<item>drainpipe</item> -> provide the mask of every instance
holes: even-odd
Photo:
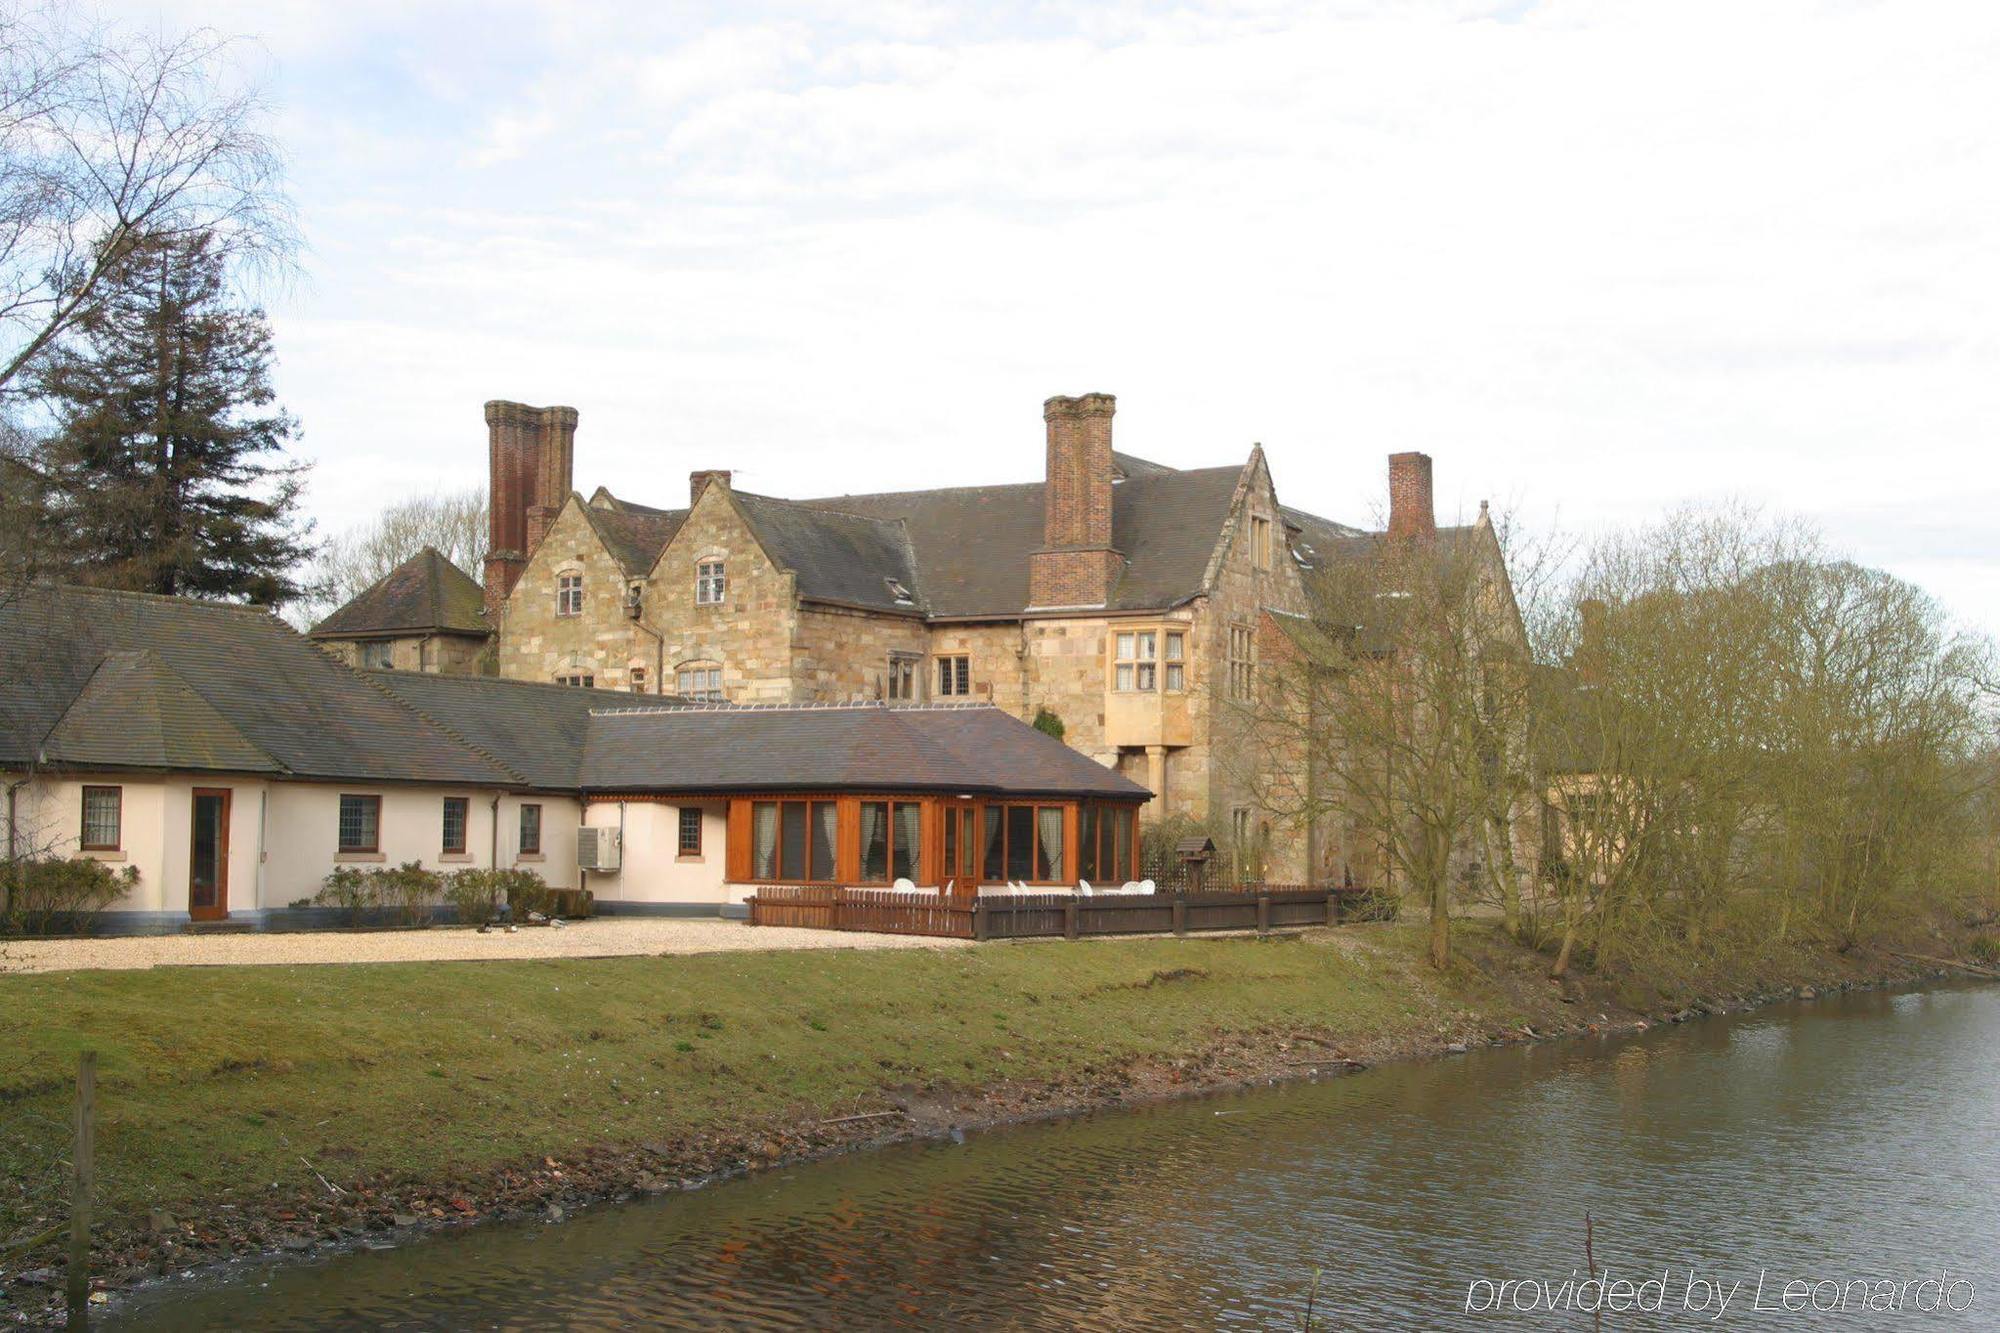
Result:
[[[635,616],[633,620],[634,626],[654,639],[656,646],[656,663],[652,693],[664,695],[664,668],[665,646],[663,632],[656,631]]]
[[[498,814],[502,794],[496,791],[492,799],[490,810],[490,822],[491,848],[489,860],[489,869],[495,871],[499,870],[498,861],[499,833],[500,829]]]

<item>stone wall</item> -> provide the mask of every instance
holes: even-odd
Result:
[[[573,674],[589,674],[602,689],[629,689],[631,666],[643,664],[652,675],[656,654],[655,644],[623,612],[629,582],[622,568],[604,547],[575,499],[561,510],[538,548],[529,559],[504,607],[497,656],[498,674],[506,678],[548,682]],[[557,615],[558,578],[573,572],[583,576],[583,608],[578,616]]]
[[[798,613],[792,672],[799,702],[833,702],[888,700],[888,667],[892,654],[914,659],[916,695],[912,702],[934,698],[935,668],[928,654],[932,636],[922,620],[808,603]]]
[[[413,635],[386,640],[315,640],[319,647],[347,665],[357,667],[386,665],[395,670],[461,675],[482,675],[488,667],[490,640],[460,635]],[[389,648],[390,660],[384,665],[373,650],[385,642]]]
[[[722,668],[724,691],[730,701],[742,703],[793,703],[809,698],[796,672],[795,656],[799,619],[794,576],[771,563],[734,504],[725,474],[712,473],[679,532],[660,555],[645,584],[643,618],[664,640],[663,692],[674,693],[679,668],[692,663],[716,663]],[[725,566],[725,595],[719,605],[696,604],[697,566],[715,559]]]

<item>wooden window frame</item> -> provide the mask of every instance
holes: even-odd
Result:
[[[726,601],[727,589],[726,559],[697,560],[695,580],[695,604],[699,606],[720,606]]]
[[[971,693],[970,655],[966,653],[936,655],[938,688],[936,698],[970,697]]]
[[[1018,880],[1008,872],[1010,836],[1007,813],[1010,809],[1027,809],[1034,812],[1030,822],[1031,837],[1039,844],[1040,810],[1058,809],[1063,822],[1062,854],[1064,871],[1074,871],[1077,865],[1076,847],[1079,801],[1019,799],[1014,800],[988,800],[984,806],[985,811],[997,813],[1000,825],[999,868],[997,875],[987,858],[988,842],[986,831],[987,815],[982,815],[979,824],[981,843],[979,860],[980,882],[986,884],[1017,882],[1033,885],[1058,886],[1074,885],[1077,877],[1073,874],[1051,878],[1029,877]],[[1031,863],[1036,854],[1037,848],[1030,851]]]
[[[837,885],[841,880],[842,847],[845,838],[843,801],[833,796],[770,796],[749,798],[745,803],[748,815],[745,827],[747,882],[763,884]],[[828,806],[834,809],[834,836],[832,873],[825,877],[812,877],[814,815],[817,806]],[[804,862],[799,876],[786,875],[784,861],[784,808],[791,805],[803,806],[805,823]],[[756,874],[755,831],[757,809],[761,806],[774,806],[773,875]]]
[[[462,796],[448,796],[443,798],[441,821],[441,854],[449,856],[460,856],[468,854],[471,798]],[[456,846],[450,840],[451,813],[455,804],[460,811],[459,836]]]
[[[1138,807],[1128,802],[1084,801],[1078,803],[1078,829],[1076,850],[1076,878],[1080,880],[1093,878],[1085,873],[1085,841],[1094,841],[1091,858],[1096,873],[1104,884],[1129,882],[1138,879],[1139,841],[1137,818]],[[1123,822],[1126,839],[1124,865],[1106,873],[1106,847],[1110,849],[1110,860],[1116,860],[1117,828]]]
[[[933,802],[920,798],[885,796],[864,796],[855,801],[855,828],[854,835],[856,847],[855,882],[860,885],[891,885],[896,881],[897,823],[897,809],[906,805],[917,809],[917,844],[911,857],[910,880],[918,884],[926,877],[924,860],[927,840],[925,829],[927,818],[925,807]],[[872,879],[865,870],[866,847],[861,843],[861,808],[869,805],[884,805],[886,823],[884,876]]]
[[[704,812],[700,806],[680,806],[677,810],[677,832],[676,836],[677,858],[700,858],[703,854],[703,834]],[[690,816],[692,816],[692,841],[690,844]]]
[[[517,856],[543,856],[543,806],[540,802],[532,803],[523,802],[518,808],[517,819]],[[533,843],[529,842],[529,811],[533,811]]]
[[[122,785],[91,784],[82,786],[80,801],[80,817],[79,850],[89,852],[113,852],[122,850]],[[90,804],[93,796],[102,796],[108,792],[112,803],[113,840],[109,843],[90,842]]]
[[[556,596],[556,617],[561,618],[574,618],[583,615],[584,577],[581,572],[558,573]]]
[[[336,840],[338,855],[366,855],[379,854],[381,849],[382,798],[380,794],[351,793],[341,793],[338,799]],[[345,840],[345,814],[348,801],[360,802],[373,811],[372,836],[369,845],[348,844]]]

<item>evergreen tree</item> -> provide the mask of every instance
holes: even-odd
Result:
[[[38,376],[37,385],[56,425],[46,452],[53,511],[74,576],[85,582],[136,590],[283,604],[304,592],[298,571],[311,554],[310,525],[297,511],[307,465],[284,458],[297,421],[276,405],[270,384],[271,334],[263,310],[233,305],[222,250],[206,233],[148,237],[115,262],[111,280]]]

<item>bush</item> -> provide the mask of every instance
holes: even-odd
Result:
[[[444,876],[443,891],[445,900],[453,906],[459,923],[470,926],[487,925],[498,913],[505,892],[496,871],[472,868],[464,868]]]
[[[367,912],[379,903],[380,885],[374,872],[351,866],[340,866],[327,875],[322,882],[322,888],[310,898],[311,905],[338,908],[346,911],[349,925],[358,926],[364,924]]]
[[[428,924],[444,887],[440,873],[425,868],[418,862],[412,861],[393,868],[385,868],[374,872],[380,885],[379,900],[383,906],[396,909],[400,915],[400,924],[411,928]]]
[[[97,914],[136,885],[140,876],[135,866],[117,870],[90,857],[22,859],[0,862],[0,928],[9,933],[45,934],[60,931],[87,933]]]
[[[493,872],[497,877],[509,908],[510,920],[522,921],[531,911],[548,915],[553,905],[553,893],[539,874],[531,870],[514,869]]]
[[[1992,934],[1980,934],[1969,940],[1968,951],[1973,958],[1984,964],[2000,963],[2000,937]]]
[[[1039,707],[1031,726],[1056,740],[1063,740],[1066,734],[1066,726],[1060,716],[1046,707]]]

